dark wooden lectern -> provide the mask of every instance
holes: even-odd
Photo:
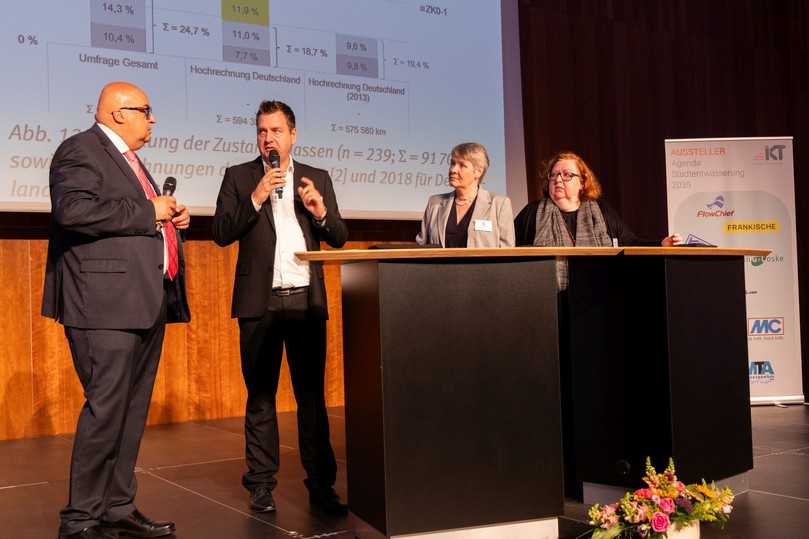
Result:
[[[438,531],[432,538],[556,537],[556,517],[563,512],[557,297],[554,257],[569,256],[571,287],[562,302],[569,325],[563,331],[564,344],[569,345],[574,405],[577,480],[608,485],[638,485],[643,457],[676,457],[685,480],[722,478],[752,469],[744,310],[743,254],[762,255],[762,250],[679,248],[519,248],[511,249],[415,249],[298,253],[302,259],[348,264],[342,266],[349,507],[357,519],[357,536],[416,537]]]
[[[556,537],[556,517],[563,513],[556,283],[553,250],[522,250],[419,249],[323,252],[309,259],[340,261],[365,259],[342,267],[348,492],[350,510],[361,521],[356,534],[365,523],[382,537],[445,531],[440,537],[472,537],[483,528],[490,537]]]
[[[606,501],[591,485],[609,485],[634,488],[640,486],[647,455],[660,470],[672,456],[682,481],[728,480],[735,491],[748,489],[746,473],[753,468],[745,304],[744,254],[761,254],[760,250],[672,248],[625,248],[619,257],[571,259],[568,295],[569,327],[559,338],[568,339],[570,352],[577,480],[584,482],[584,502]]]

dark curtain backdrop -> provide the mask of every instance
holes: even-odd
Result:
[[[794,135],[799,266],[801,296],[804,393],[809,394],[809,193],[806,183],[809,163],[809,2],[802,0],[520,0],[520,27],[527,170],[529,174],[529,198],[536,196],[535,174],[542,160],[561,148],[576,150],[590,163],[603,182],[607,199],[621,212],[626,222],[641,236],[662,237],[667,231],[664,138]],[[415,237],[418,223],[395,221],[350,221],[351,241],[407,241]],[[0,214],[0,238],[47,238],[47,216],[40,214]],[[210,239],[210,218],[197,218],[192,225],[191,239]]]
[[[809,3],[805,0],[520,0],[522,74],[527,170],[536,173],[542,161],[560,149],[573,149],[589,162],[603,183],[605,196],[620,212],[630,227],[643,236],[664,237],[667,225],[664,139],[673,138],[794,135],[794,155],[801,305],[804,394],[809,394],[809,189],[806,182],[809,171]],[[536,182],[529,179],[529,199],[537,194]]]

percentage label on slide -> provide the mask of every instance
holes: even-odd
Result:
[[[238,15],[246,17],[246,16],[257,17],[261,15],[259,8],[241,4],[231,4],[231,8],[232,12]]]
[[[261,36],[258,32],[252,31],[246,31],[235,29],[232,32],[233,37],[238,40],[245,41],[261,41]]]
[[[135,36],[129,33],[104,32],[103,35],[105,41],[109,43],[119,44],[126,43],[132,45],[136,44]]]
[[[179,24],[171,24],[164,21],[161,26],[162,31],[167,32],[173,32],[186,35],[192,37],[210,37],[210,29],[207,27],[203,27],[195,25]]]
[[[133,5],[122,4],[120,3],[102,2],[102,9],[107,12],[116,14],[135,15],[135,9]]]
[[[20,33],[17,37],[17,43],[20,45],[26,45],[35,46],[39,44],[38,37],[33,34],[29,34],[25,35]]]

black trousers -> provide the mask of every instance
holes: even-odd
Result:
[[[65,328],[75,368],[84,391],[85,401],[79,416],[72,453],[68,504],[60,513],[60,534],[71,534],[97,524],[102,520],[114,521],[127,517],[135,510],[134,500],[137,484],[134,472],[159,362],[165,327],[165,302],[163,312],[158,323],[148,330],[109,330]]]
[[[308,303],[306,292],[287,296],[272,296],[269,308],[262,318],[239,318],[242,370],[248,393],[245,418],[246,460],[248,469],[241,482],[249,491],[261,486],[272,489],[277,485],[276,475],[279,469],[279,438],[275,401],[284,347],[286,352],[297,409],[299,447],[302,464],[307,474],[306,485],[310,488],[331,487],[336,479],[336,463],[331,444],[324,392],[324,383],[326,348],[326,321],[306,318]]]

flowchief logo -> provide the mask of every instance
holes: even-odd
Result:
[[[735,210],[725,209],[725,205],[726,205],[724,196],[721,194],[705,204],[705,209],[698,210],[696,216],[700,218],[727,217],[734,216]]]
[[[783,161],[784,158],[783,153],[786,148],[786,146],[782,144],[773,145],[765,146],[763,152],[754,154],[753,159],[755,161]]]
[[[712,202],[706,205],[706,207],[710,209],[713,208],[720,209],[724,207],[725,201],[724,196],[722,195],[718,195]]]
[[[749,368],[749,379],[751,384],[767,384],[775,381],[775,372],[771,362],[769,361],[750,361]]]
[[[772,317],[770,318],[748,318],[748,336],[755,337],[784,336],[785,332],[784,327],[784,317]]]

